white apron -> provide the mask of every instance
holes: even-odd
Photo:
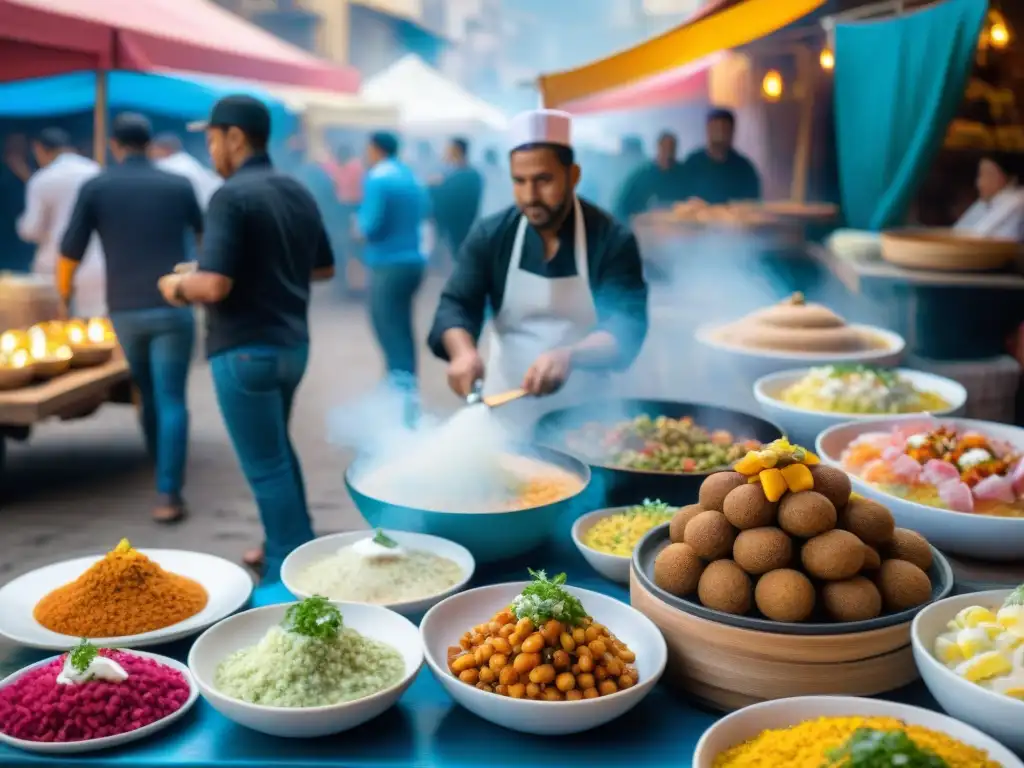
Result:
[[[513,246],[501,309],[494,318],[483,393],[489,396],[519,388],[527,371],[542,353],[578,342],[594,330],[598,317],[590,286],[585,225],[579,200],[574,198],[576,276],[560,278],[546,278],[521,269],[521,263],[528,223],[525,217],[520,218]],[[574,370],[561,389],[552,395],[540,398],[527,398],[497,409],[498,413],[527,427],[543,413],[579,403],[588,398],[601,397],[609,378],[604,373]]]

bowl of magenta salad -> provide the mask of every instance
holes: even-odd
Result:
[[[171,659],[149,653],[97,647],[83,639],[80,644],[67,653],[32,664],[0,682],[0,741],[23,749],[54,752],[79,752],[114,746],[143,737],[168,725],[186,712],[197,699],[198,690],[187,667]]]

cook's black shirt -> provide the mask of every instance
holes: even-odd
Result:
[[[266,155],[252,157],[213,194],[207,211],[206,228],[198,269],[220,274],[233,280],[232,290],[224,300],[207,306],[207,353],[209,357],[243,346],[270,346],[291,347],[309,343],[308,310],[313,270],[334,266],[334,257],[318,206],[308,189],[294,177],[276,171]]]
[[[598,316],[594,330],[606,330],[615,336],[621,353],[613,368],[619,370],[627,368],[638,355],[648,329],[648,294],[638,244],[632,232],[603,210],[581,199],[587,245],[588,277]],[[515,237],[521,214],[514,206],[477,222],[459,252],[455,268],[443,291],[428,340],[429,346],[437,357],[448,359],[442,340],[444,332],[453,328],[463,328],[475,339],[479,339],[488,309],[496,315],[502,306]],[[541,277],[556,278],[572,277],[577,274],[575,255],[575,212],[568,216],[559,233],[559,249],[551,261],[546,261],[543,240],[533,227],[526,227],[520,268]]]
[[[185,177],[158,169],[142,154],[127,156],[123,162],[109,167],[81,186],[70,221],[61,241],[61,256],[81,262],[93,232],[98,233],[106,259],[107,304],[110,313],[168,307],[157,286],[162,276],[172,273],[176,265],[188,261],[187,239],[203,232],[203,216],[191,182]]]
[[[752,162],[747,158],[734,150],[730,150],[724,161],[720,161],[710,156],[704,148],[691,153],[680,166],[680,172],[685,199],[695,197],[713,205],[722,205],[730,202],[759,200],[761,196],[761,184],[759,175]]]

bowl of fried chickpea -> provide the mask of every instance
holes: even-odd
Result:
[[[616,719],[637,705],[651,690],[664,672],[667,656],[666,642],[655,624],[627,604],[605,595],[568,586],[564,574],[550,578],[543,572],[530,572],[533,581],[487,586],[452,595],[429,610],[419,625],[427,664],[446,691],[459,704],[488,721],[515,731],[540,735],[560,735],[586,731]]]

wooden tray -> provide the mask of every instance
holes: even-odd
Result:
[[[929,229],[925,230],[895,230],[883,232],[881,236],[881,253],[883,260],[900,267],[911,269],[959,272],[975,272],[999,270],[1010,264],[1021,252],[1021,246],[1014,241],[974,237],[947,229]]]
[[[670,685],[716,709],[730,711],[759,701],[803,695],[840,695],[873,696],[903,687],[919,678],[910,646],[910,622],[858,634],[836,635],[786,635],[755,631],[716,623],[675,609],[647,590],[631,569],[630,604],[652,620],[665,635],[669,656],[665,679]]]

